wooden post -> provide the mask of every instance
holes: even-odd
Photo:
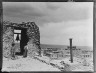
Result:
[[[75,48],[76,48],[76,46],[72,46],[72,38],[68,39],[70,40],[70,46],[67,47],[70,48],[70,58],[72,64],[73,62],[73,54],[72,49]]]
[[[71,63],[73,63],[73,59],[72,48],[72,38],[68,39],[70,40],[70,57]]]

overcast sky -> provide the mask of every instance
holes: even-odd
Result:
[[[92,46],[93,44],[93,3],[91,2],[80,2],[76,3],[68,2],[64,3],[66,2],[29,2],[31,3],[25,2],[5,2],[7,3],[3,3],[3,16],[4,20],[6,20],[19,23],[23,22],[34,21],[39,26],[40,30],[40,42],[44,44],[52,44],[65,45],[69,45],[69,38],[73,38],[73,45],[77,46]]]

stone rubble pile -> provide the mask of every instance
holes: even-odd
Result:
[[[41,59],[41,58],[34,56],[33,58],[40,61],[40,62],[45,63],[48,65],[50,65],[56,68],[57,68],[61,71],[71,71],[71,69],[70,65],[66,64],[62,65],[62,67],[57,64],[49,62],[46,61]]]

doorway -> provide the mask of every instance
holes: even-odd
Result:
[[[21,31],[21,35],[20,48],[21,52],[20,52],[22,56],[24,52],[24,46],[26,46],[28,41],[27,31],[28,30],[23,28]]]
[[[19,35],[20,36],[19,39],[19,43],[18,43],[20,50],[19,52],[16,52],[16,55],[23,55],[24,51],[24,46],[26,46],[28,41],[27,30],[26,28],[15,28],[15,30],[20,30],[22,32],[18,33],[19,32],[13,34],[17,34],[16,39]],[[18,41],[17,38],[16,41]]]

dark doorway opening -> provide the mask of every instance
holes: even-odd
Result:
[[[20,52],[16,52],[16,55],[23,55],[25,50],[24,51],[24,46],[26,46],[28,41],[27,30],[26,28],[14,28],[17,30],[21,30],[21,37],[19,45],[20,43]]]
[[[27,31],[28,30],[23,28],[21,31],[21,39],[20,43],[21,55],[23,55],[24,51],[24,46],[26,46],[28,41]]]

